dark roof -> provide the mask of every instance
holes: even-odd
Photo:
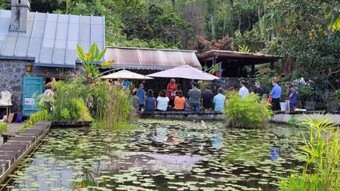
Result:
[[[198,59],[202,62],[211,60],[215,57],[218,61],[222,61],[224,65],[224,63],[241,63],[246,65],[255,64],[267,63],[274,62],[282,58],[278,56],[268,55],[257,53],[246,53],[234,51],[220,50],[210,50],[203,53],[197,53],[197,55]]]
[[[78,44],[83,47],[86,51],[92,43],[96,43],[101,50],[105,47],[105,18],[96,16],[84,16],[57,14],[30,12],[27,25],[27,32],[13,32],[9,31],[11,12],[10,10],[0,10],[0,59],[21,59],[34,60],[36,66],[61,67],[75,67],[76,59],[76,45]]]
[[[110,67],[120,69],[152,70],[163,70],[172,68],[184,65],[189,65],[198,69],[202,69],[201,65],[199,61],[196,56],[195,51],[189,50],[164,50],[158,49],[136,48],[110,47],[107,47],[107,50],[105,56],[105,61],[110,61],[114,60],[116,62]]]

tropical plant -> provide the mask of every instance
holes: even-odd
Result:
[[[249,47],[245,45],[240,45],[239,50],[241,52],[245,53],[249,53],[250,51]]]
[[[104,55],[106,51],[106,49],[99,51],[99,49],[97,45],[96,44],[92,44],[89,48],[88,53],[85,53],[85,52],[81,46],[77,45],[77,55],[78,59],[83,63],[82,68],[84,72],[87,82],[90,83],[94,81],[94,79],[98,77],[99,75],[99,69],[101,65],[102,61],[103,60],[101,60]]]
[[[272,110],[271,112],[269,105],[266,100],[262,100],[255,94],[251,93],[245,98],[240,97],[237,92],[233,92],[227,95],[227,100],[225,109],[225,113],[229,122],[229,126],[235,127],[250,128],[263,128],[269,123],[269,118],[272,114]]]
[[[0,134],[5,133],[8,131],[8,127],[7,123],[3,122],[0,122]]]
[[[327,191],[329,190],[340,191],[340,167],[339,163],[340,159],[340,135],[336,127],[332,123],[331,119],[313,119],[307,116],[307,119],[301,123],[310,129],[309,137],[303,136],[305,145],[300,148],[305,153],[305,157],[303,159],[307,164],[304,170],[301,174],[293,174],[289,177],[281,180],[280,185],[281,190],[286,191],[300,190],[303,191]],[[310,170],[313,166],[314,170]]]

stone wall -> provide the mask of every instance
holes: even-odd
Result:
[[[11,108],[12,112],[22,112],[22,102],[23,76],[27,75],[34,76],[38,76],[46,78],[66,79],[75,75],[80,72],[80,65],[78,63],[76,69],[70,68],[45,67],[40,67],[34,66],[34,61],[16,60],[0,60],[0,92],[8,90],[12,95],[12,101],[13,107]],[[25,66],[28,64],[33,64],[33,68],[31,72],[27,73]],[[0,114],[1,115],[1,109]]]
[[[17,112],[21,111],[22,99],[22,93],[23,77],[25,73],[25,68],[26,64],[30,63],[30,61],[8,60],[0,60],[0,91],[9,91],[12,95],[12,102],[13,106],[12,108],[12,112]]]

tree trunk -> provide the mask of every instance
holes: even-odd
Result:
[[[211,17],[211,31],[212,39],[215,39],[215,25],[214,27],[215,23],[214,25],[214,19],[213,15],[209,16]]]

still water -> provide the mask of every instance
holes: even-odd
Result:
[[[39,190],[43,191],[52,190],[58,191],[67,190],[182,190],[277,190],[279,178],[286,176],[294,170],[302,169],[303,164],[299,159],[301,154],[298,148],[302,143],[300,128],[296,128],[271,125],[268,129],[257,130],[237,129],[226,129],[222,123],[203,123],[168,121],[163,122],[157,121],[140,121],[136,130],[107,130],[98,128],[82,129],[52,129],[37,150],[21,164],[21,168],[12,174],[10,183],[2,190]]]

